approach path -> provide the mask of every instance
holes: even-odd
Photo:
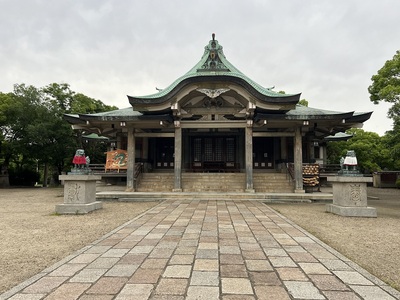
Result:
[[[171,300],[186,299],[219,299],[223,300],[276,299],[399,299],[399,293],[299,227],[260,202],[255,201],[189,200],[167,200],[120,227],[104,237],[0,296],[0,299],[165,299]]]

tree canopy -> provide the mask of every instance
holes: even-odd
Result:
[[[368,90],[370,94],[370,99],[373,103],[377,104],[381,101],[387,102],[393,104],[391,108],[389,109],[388,116],[394,120],[394,122],[400,122],[400,50],[398,50],[391,60],[387,60],[382,68],[378,70],[377,74],[371,77],[372,83],[369,87]]]
[[[309,103],[306,99],[303,99],[299,100],[298,104],[308,107]],[[286,94],[286,92],[281,90],[282,91],[278,91],[278,93],[282,94]]]
[[[59,174],[65,169],[78,145],[81,146],[80,134],[73,131],[63,118],[64,113],[93,113],[119,109],[114,106],[109,106],[100,101],[72,91],[68,84],[53,83],[39,89],[31,85],[19,84],[14,85],[14,91],[8,94],[0,93],[0,165],[3,169],[20,170],[43,168],[46,175],[48,166]]]
[[[361,129],[353,128],[346,131],[346,133],[351,134],[353,137],[346,141],[333,142],[329,142],[327,148],[329,163],[333,163],[337,164],[340,160],[340,158],[345,156],[348,150],[354,150],[357,156],[359,168],[362,172],[367,173],[378,171],[396,169],[400,161],[393,153],[390,144],[391,139],[386,136],[380,137],[377,133],[365,131]]]
[[[392,104],[388,112],[388,117],[393,120],[393,129],[387,132],[383,138],[383,140],[387,148],[385,150],[389,151],[392,163],[392,168],[396,170],[400,170],[400,50],[398,50],[392,59],[386,61],[382,68],[378,70],[377,74],[372,76],[372,83],[368,88],[370,95],[370,99],[373,103],[377,104],[383,101]]]

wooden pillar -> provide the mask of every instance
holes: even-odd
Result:
[[[175,144],[174,153],[174,187],[173,191],[176,192],[182,192],[181,174],[182,172],[182,128],[180,127],[180,123],[179,121],[175,121],[175,141],[174,146]]]
[[[303,166],[302,157],[302,139],[301,128],[300,126],[295,129],[294,146],[294,162],[295,184],[295,188],[294,192],[297,193],[304,193],[303,184],[303,169],[302,164]]]
[[[283,161],[287,162],[288,157],[287,152],[287,138],[285,137],[280,137],[280,140],[281,158]]]
[[[250,192],[254,193],[255,191],[253,185],[253,131],[251,125],[253,124],[248,124],[248,125],[245,129],[245,153],[246,175],[246,192]]]
[[[148,137],[143,137],[142,140],[142,152],[143,150],[142,158],[145,160],[147,160],[149,156],[149,155],[148,151],[149,147]]]
[[[142,158],[144,162],[144,172],[147,172],[149,168],[148,157],[149,159],[149,142],[148,137],[143,137],[142,140]]]
[[[123,133],[118,134],[117,132],[116,139],[116,145],[115,145],[117,149],[122,149],[122,138],[121,134]]]
[[[314,142],[310,139],[308,140],[309,154],[309,162],[311,163],[315,163],[315,156],[316,158],[315,151]]]
[[[323,164],[327,164],[328,163],[327,160],[327,146],[326,144],[322,144],[324,145],[320,146],[320,158],[322,158],[323,162]]]
[[[134,128],[132,127],[128,127],[127,146],[127,152],[128,156],[127,163],[127,180],[126,191],[131,192],[135,191],[134,184],[134,178],[135,158],[135,143]]]

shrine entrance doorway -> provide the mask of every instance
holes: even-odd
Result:
[[[274,138],[270,137],[258,137],[253,139],[253,169],[274,169]]]
[[[190,167],[192,171],[205,172],[236,172],[240,171],[240,164],[238,161],[238,152],[237,148],[238,144],[238,138],[235,136],[192,136],[190,140],[191,151],[190,156]]]
[[[158,138],[154,140],[156,141],[155,151],[155,166],[153,166],[157,169],[169,169],[173,170],[174,166],[174,138]]]

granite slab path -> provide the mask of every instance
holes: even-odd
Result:
[[[189,200],[167,200],[100,239],[3,294],[0,299],[115,299],[156,300],[207,299],[236,300],[265,299],[400,299],[400,293],[373,276],[357,265],[263,203],[255,201]]]

